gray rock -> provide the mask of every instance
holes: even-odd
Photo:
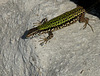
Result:
[[[30,39],[24,39],[24,35],[25,31],[31,28],[33,28],[33,23],[37,23],[39,19],[40,21],[47,16],[48,20],[49,20],[59,15],[76,7],[76,5],[68,0],[5,0],[0,2],[0,51],[0,76],[99,76],[100,74],[100,28],[99,23],[100,25],[100,21],[97,17],[87,14],[85,15],[90,18],[90,23],[94,29],[94,34],[88,26],[85,30],[80,29],[83,27],[84,23],[79,23],[79,22],[72,24],[72,25],[57,31],[53,32],[54,36],[48,43],[42,46],[41,47],[40,42],[38,42],[43,35]],[[96,20],[91,20],[91,19],[95,19]]]

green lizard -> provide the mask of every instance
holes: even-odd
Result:
[[[26,38],[28,38],[37,34],[42,35],[40,34],[47,33],[48,33],[48,36],[42,40],[46,43],[47,43],[47,41],[51,39],[53,37],[53,33],[52,32],[54,31],[62,28],[70,25],[71,24],[77,22],[75,21],[84,22],[85,23],[83,27],[84,30],[88,24],[91,28],[92,30],[93,32],[93,30],[92,26],[88,23],[89,19],[90,18],[85,17],[85,11],[86,13],[85,9],[82,8],[84,7],[79,6],[78,7],[70,11],[64,13],[59,16],[56,17],[48,21],[47,20],[45,17],[40,23],[42,23],[38,26],[29,30],[28,31],[27,36],[26,34]]]

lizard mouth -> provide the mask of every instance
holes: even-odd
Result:
[[[30,37],[34,36],[34,33],[29,33],[31,34],[27,34],[26,37],[26,38],[30,38]]]

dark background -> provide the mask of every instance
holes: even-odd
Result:
[[[100,17],[100,0],[69,0],[71,1],[78,5],[83,7],[87,12],[88,13],[89,13],[98,17],[99,19]]]

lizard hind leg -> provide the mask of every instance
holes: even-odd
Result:
[[[87,26],[88,25],[89,25],[93,33],[94,31],[92,27],[89,23],[89,18],[85,17],[84,19],[86,20],[84,21],[85,23],[83,27],[84,30]]]
[[[88,24],[93,32],[94,32],[93,28],[92,27],[89,23],[89,18],[85,17],[85,13],[83,13],[79,18],[79,22],[84,22],[85,23],[83,27],[84,30],[87,26]]]

